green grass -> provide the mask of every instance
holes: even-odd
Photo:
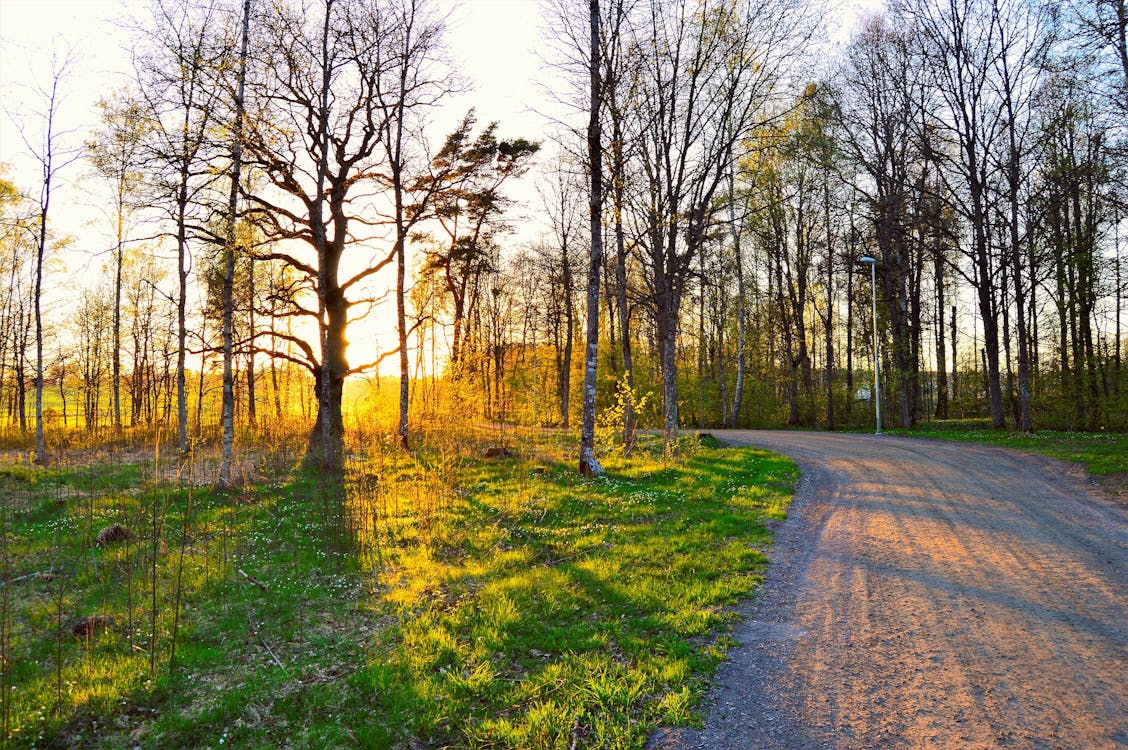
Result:
[[[342,487],[303,473],[262,480],[236,493],[219,494],[182,473],[177,483],[143,462],[40,469],[23,466],[0,467],[0,491],[9,497],[8,576],[51,570],[51,575],[8,584],[11,637],[10,742],[14,747],[323,747],[640,748],[655,725],[691,723],[706,678],[725,653],[735,604],[751,594],[765,566],[766,518],[783,518],[797,473],[793,463],[758,450],[689,443],[681,460],[668,464],[646,447],[630,458],[609,457],[605,476],[586,481],[575,474],[570,440],[532,435],[507,459],[483,460],[477,446],[439,446],[411,458],[377,446],[351,460]],[[136,531],[133,541],[100,549],[93,542],[98,530],[115,521]],[[85,638],[72,636],[70,624],[94,614],[111,618],[109,626]],[[175,667],[170,665],[175,627]]]
[[[1128,435],[1121,433],[1090,433],[1041,430],[1031,434],[1002,430],[993,430],[981,421],[929,422],[911,430],[888,430],[891,434],[990,444],[1022,450],[1082,464],[1094,475],[1104,475],[1128,472]]]

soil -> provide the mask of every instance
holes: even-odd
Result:
[[[840,434],[735,431],[714,433],[721,440],[758,445],[793,457],[804,473],[787,521],[778,528],[767,578],[756,599],[746,604],[734,635],[739,644],[719,670],[707,699],[703,729],[659,729],[647,745],[655,749],[771,748],[781,750],[821,748],[1128,748],[1128,506],[1062,465],[1008,449],[928,440]]]

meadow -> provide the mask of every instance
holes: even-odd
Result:
[[[226,492],[214,488],[218,446],[206,434],[184,461],[175,456],[167,436],[141,431],[69,443],[47,466],[32,466],[23,451],[7,450],[0,468],[3,517],[2,713],[4,738],[11,747],[323,747],[640,748],[655,725],[692,723],[705,681],[731,644],[727,633],[738,602],[752,594],[767,561],[769,519],[783,519],[798,472],[790,461],[752,448],[723,448],[707,436],[685,436],[675,461],[647,438],[631,456],[607,452],[604,476],[583,480],[575,468],[575,437],[562,432],[478,426],[450,415],[420,429],[411,454],[395,448],[379,420],[350,424],[346,470],[337,478],[301,468],[305,424],[280,422],[239,435],[241,485]]]

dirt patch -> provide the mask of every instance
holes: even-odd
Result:
[[[1119,472],[1115,473],[1102,475],[1090,475],[1089,479],[1094,484],[1100,487],[1111,497],[1121,503],[1128,505],[1128,472]]]
[[[651,748],[984,748],[1128,748],[1128,581],[1128,511],[1087,480],[1026,454],[976,445],[854,435],[733,432],[716,437],[750,443],[792,456],[805,473],[787,522],[778,530],[771,565],[759,598],[745,608],[730,661],[720,669],[708,702],[703,730],[664,729],[651,738]]]
[[[130,541],[135,537],[134,533],[129,529],[119,524],[115,523],[101,530],[96,537],[96,545],[100,547],[108,547],[113,545]]]

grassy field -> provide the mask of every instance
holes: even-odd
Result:
[[[0,491],[5,499],[3,558],[3,729],[12,747],[336,747],[639,748],[654,725],[690,723],[705,678],[723,655],[733,604],[751,593],[765,565],[766,519],[783,518],[797,473],[790,461],[750,448],[722,448],[690,438],[680,461],[668,465],[647,446],[630,458],[610,456],[605,477],[583,481],[574,470],[572,440],[559,436],[450,436],[434,435],[414,457],[386,447],[379,435],[361,436],[342,483],[295,470],[301,442],[282,434],[268,439],[243,466],[249,480],[238,492],[220,493],[210,488],[215,465],[201,452],[180,468],[139,451],[85,452],[43,469],[12,461],[0,468]],[[125,539],[98,541],[99,534],[117,522]],[[485,458],[484,445],[506,446]]]
[[[982,443],[1013,448],[1083,464],[1092,475],[1108,475],[1128,472],[1128,435],[1121,433],[1087,433],[1040,430],[1031,434],[1002,430],[992,430],[987,420],[965,421],[926,423],[912,430],[887,430],[892,434]]]

